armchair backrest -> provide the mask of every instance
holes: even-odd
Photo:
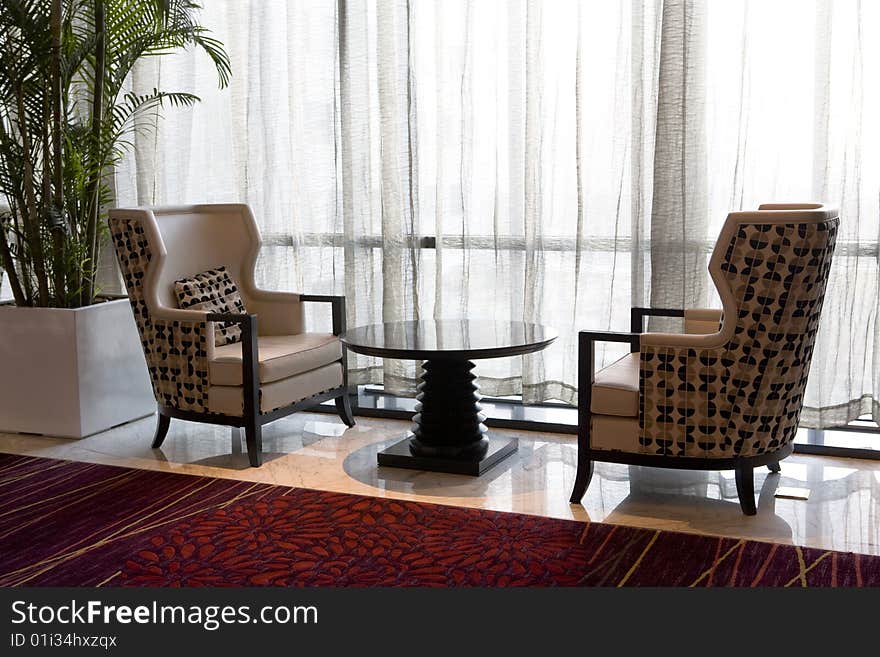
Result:
[[[258,227],[248,206],[241,204],[207,204],[194,206],[118,209],[110,210],[110,222],[126,219],[138,221],[144,230],[144,238],[153,256],[153,261],[143,282],[145,299],[152,308],[177,308],[178,304],[173,291],[174,280],[191,276],[222,265],[226,267],[240,288],[245,302],[255,288],[253,277],[254,264],[259,252],[261,241]]]
[[[814,337],[827,283],[839,220],[837,210],[818,204],[762,204],[757,211],[732,212],[728,215],[717,240],[709,264],[709,272],[716,285],[724,309],[721,334],[728,341],[745,332],[757,339],[783,331],[800,341]]]
[[[686,456],[743,456],[775,451],[795,439],[839,223],[837,211],[818,204],[762,205],[758,211],[729,213],[710,260],[709,269],[723,303],[723,318],[719,333],[698,336],[644,336],[641,352],[641,439],[650,452]]]

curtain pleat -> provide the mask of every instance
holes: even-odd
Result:
[[[652,211],[650,224],[651,306],[660,308],[675,307],[705,307],[707,303],[707,253],[708,181],[706,144],[705,5],[691,0],[665,0],[662,7],[659,68],[654,138]],[[670,330],[667,320],[653,319],[649,325],[651,330]]]

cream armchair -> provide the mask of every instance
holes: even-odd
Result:
[[[262,239],[249,207],[231,204],[157,208],[113,209],[109,215],[110,231],[141,338],[159,413],[153,448],[161,446],[172,418],[244,428],[251,466],[261,465],[261,427],[266,423],[333,398],[340,416],[349,427],[354,424],[348,398],[345,354],[337,337],[345,328],[345,297],[295,294],[261,290],[256,286],[253,274]],[[220,314],[179,309],[172,284],[176,280],[224,265],[239,288],[248,314]],[[306,332],[302,305],[307,302],[330,303],[334,328],[332,334]],[[241,327],[242,341],[215,347],[214,322],[234,322]]]
[[[671,468],[735,470],[738,498],[744,514],[755,515],[753,468],[765,464],[778,473],[780,460],[792,453],[839,222],[837,211],[818,204],[762,205],[758,211],[729,213],[710,260],[709,271],[721,298],[723,311],[633,308],[631,333],[581,332],[579,338],[578,470],[570,502],[579,504],[591,480],[594,460]],[[629,343],[631,353],[594,374],[594,343],[602,341]],[[684,317],[685,334],[642,333],[645,316]]]

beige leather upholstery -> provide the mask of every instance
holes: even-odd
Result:
[[[261,385],[261,411],[265,413],[288,405],[324,391],[331,390],[343,384],[342,367],[339,362],[294,376]],[[213,413],[237,416],[243,415],[243,389],[239,386],[222,386],[210,385],[208,392],[208,410]]]
[[[621,417],[605,415],[592,415],[591,420],[591,427],[590,442],[593,449],[638,453],[642,451],[639,445],[639,423],[637,418]]]
[[[273,293],[258,291],[245,298],[245,305],[248,312],[258,315],[258,331],[260,336],[280,336],[296,334],[304,331],[303,307],[298,294],[288,293]]]
[[[684,312],[684,328],[686,334],[712,334],[717,333],[720,329],[723,312],[719,309],[686,309]]]
[[[261,383],[268,383],[307,372],[340,360],[342,356],[342,347],[337,337],[331,334],[305,333],[297,335],[269,336],[260,336],[258,340],[259,364],[259,378]],[[209,380],[212,385],[233,386],[242,385],[242,343],[233,343],[214,348],[213,358],[209,360]]]
[[[595,374],[594,382],[592,388],[591,412],[599,414],[629,417],[637,417],[639,408],[639,353],[630,353]]]

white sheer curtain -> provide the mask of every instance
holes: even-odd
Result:
[[[841,0],[661,1],[491,0],[208,0],[203,17],[230,50],[234,72],[231,90],[217,91],[209,63],[187,53],[144,63],[132,80],[132,86],[193,89],[204,99],[194,110],[167,110],[154,135],[137,137],[136,151],[121,166],[116,180],[119,205],[243,201],[255,208],[266,242],[258,276],[270,288],[347,294],[350,325],[416,318],[491,318],[536,321],[559,329],[560,341],[539,355],[478,363],[484,395],[522,395],[526,401],[576,400],[576,331],[583,328],[626,329],[631,304],[671,306],[717,304],[706,270],[708,254],[726,212],[772,201],[822,199],[841,206],[842,231],[808,391],[805,425],[831,426],[868,412],[880,420],[880,148],[880,78],[869,64],[880,60],[880,3]],[[416,364],[358,357],[352,364],[354,381],[379,383],[396,392],[412,391]]]

